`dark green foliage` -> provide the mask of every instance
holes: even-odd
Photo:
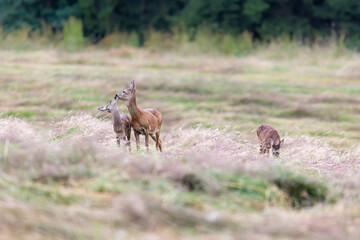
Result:
[[[189,173],[187,174],[185,174],[181,180],[182,185],[186,187],[189,191],[200,191],[204,190],[204,188],[202,180],[198,178],[195,174]]]
[[[42,25],[42,22],[52,25],[53,29],[56,30],[62,29],[63,23],[65,21],[71,16],[79,16],[80,14],[79,8],[77,6],[77,0],[0,0],[0,21],[3,27],[7,31],[26,27],[30,27],[32,30],[37,29],[41,29]]]
[[[306,207],[310,207],[319,202],[324,202],[327,198],[329,194],[329,190],[326,185],[320,182],[314,181],[307,178],[305,176],[293,174],[293,173],[283,171],[280,175],[272,180],[280,189],[287,193],[290,198],[292,206],[296,208]]]
[[[217,180],[223,187],[244,197],[249,197],[252,199],[260,201],[271,201],[273,199],[281,200],[278,195],[276,191],[277,188],[281,190],[284,194],[285,199],[281,199],[287,202],[294,208],[311,207],[317,203],[326,201],[332,203],[336,201],[337,195],[333,192],[331,192],[328,186],[324,183],[313,179],[306,176],[280,169],[273,169],[268,174],[272,175],[272,177],[265,177],[260,175],[259,178],[249,177],[242,174],[234,173],[221,173],[219,172],[213,173],[213,178]]]
[[[356,0],[191,0],[158,0],[154,1],[136,0],[130,1],[121,0],[0,0],[0,21],[5,32],[26,27],[33,30],[42,28],[43,24],[51,25],[54,31],[62,31],[64,24],[70,16],[82,19],[84,34],[94,42],[101,40],[105,35],[115,32],[127,32],[136,33],[140,45],[144,44],[149,30],[154,29],[161,32],[170,32],[176,28],[185,28],[191,40],[196,38],[197,30],[205,27],[215,33],[228,34],[236,36],[246,31],[252,34],[255,38],[267,41],[282,36],[286,36],[299,40],[315,40],[318,36],[323,37],[335,35],[340,36],[345,36],[344,41],[347,46],[354,48],[360,46],[360,1]]]

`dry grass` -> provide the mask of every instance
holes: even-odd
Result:
[[[360,234],[359,173],[360,161],[358,119],[360,113],[357,81],[360,77],[356,67],[360,62],[358,55],[348,54],[336,57],[333,52],[316,50],[312,52],[300,51],[294,56],[274,56],[274,49],[259,52],[249,57],[237,58],[221,56],[183,56],[172,53],[154,54],[146,51],[122,48],[105,51],[95,50],[73,54],[54,51],[20,52],[3,51],[0,55],[0,109],[2,113],[0,135],[0,234],[2,239],[236,239],[354,239]],[[117,148],[109,114],[98,114],[97,108],[105,103],[118,91],[126,87],[130,80],[136,80],[138,88],[138,103],[140,107],[156,107],[165,115],[163,134],[164,154],[157,153],[152,143],[150,153],[146,153],[143,146],[139,153],[128,154],[126,149]],[[255,129],[263,121],[273,124],[285,139],[285,146],[281,153],[281,160],[259,155]],[[120,112],[128,113],[125,104],[119,104]],[[313,202],[317,193],[319,203]]]

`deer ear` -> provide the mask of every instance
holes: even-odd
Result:
[[[282,147],[284,143],[284,139],[283,138],[280,142],[280,146]]]
[[[274,142],[274,141],[271,137],[270,140],[271,146],[273,146]]]
[[[133,80],[130,84],[130,89],[133,90],[131,91],[136,90],[136,86],[134,81]]]
[[[104,106],[97,109],[100,111],[104,111],[107,110],[107,106]]]

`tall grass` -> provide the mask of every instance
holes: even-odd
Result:
[[[63,45],[64,43],[64,48],[69,51],[74,51],[79,50],[84,46],[84,42],[83,29],[82,21],[77,19],[74,17],[70,17],[68,21],[64,24],[64,28],[63,32],[64,34],[64,38]]]
[[[140,46],[140,42],[139,35],[135,32],[122,32],[116,31],[113,33],[107,34],[101,41],[98,45],[99,47],[107,49],[108,48],[117,48],[121,46],[138,47]]]
[[[196,29],[187,29],[183,24],[177,27],[174,27],[170,33],[161,32],[151,29],[142,34],[138,32],[121,32],[117,31],[107,34],[96,46],[100,48],[118,48],[122,46],[133,47],[137,48],[140,47],[161,52],[162,51],[173,51],[190,55],[209,53],[238,56],[248,55],[260,51],[265,53],[269,50],[267,55],[271,58],[282,58],[295,57],[306,49],[324,49],[336,57],[347,53],[345,34],[336,35],[335,32],[330,38],[318,38],[313,42],[309,42],[297,39],[284,34],[277,38],[266,41],[255,41],[252,34],[246,31],[240,34],[225,34],[218,32],[211,31],[209,27],[205,26],[201,26]],[[71,52],[78,51],[89,45],[89,41],[84,37],[82,21],[71,16],[64,24],[63,32],[53,32],[51,26],[43,23],[41,31],[32,31],[28,28],[19,29],[8,33],[3,33],[0,28],[0,47],[4,49],[38,49],[46,47],[52,47],[61,48]]]
[[[3,31],[0,32],[1,34],[1,47],[4,48],[11,48],[20,49],[18,50],[26,49],[32,43],[30,35],[30,29],[28,28],[21,28],[23,29],[19,29],[7,34],[3,33]]]
[[[187,29],[183,26],[179,26],[172,29],[172,33],[163,33],[153,30],[149,30],[145,35],[145,41],[142,47],[148,49],[160,51],[173,51],[189,55],[209,53],[238,56],[247,55],[258,52],[268,52],[269,58],[288,58],[297,57],[299,53],[313,49],[321,49],[322,52],[326,52],[335,57],[351,52],[346,47],[344,33],[338,36],[334,35],[328,38],[320,38],[312,43],[294,38],[284,34],[279,37],[266,42],[258,41],[254,40],[252,34],[246,31],[239,35],[227,34],[222,34],[217,32],[213,32],[208,28],[204,26],[200,27],[196,30],[192,29]],[[113,43],[110,47],[131,46],[139,47],[139,36],[135,31],[123,39]],[[105,37],[102,43],[108,42],[108,38],[114,38],[113,34],[110,34],[109,37]],[[130,40],[135,38],[135,42]]]
[[[4,32],[0,27],[0,47],[3,49],[30,50],[38,49],[51,48],[55,47],[64,49],[70,51],[75,51],[79,50],[83,48],[85,44],[85,39],[83,35],[83,29],[81,20],[79,20],[71,16],[68,21],[64,23],[64,28],[62,32],[54,32],[51,25],[49,25],[44,22],[42,24],[41,30],[37,30],[33,31],[30,28],[26,27],[9,32]]]

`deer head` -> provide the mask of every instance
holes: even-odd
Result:
[[[277,144],[274,144],[274,141],[271,137],[270,140],[270,141],[272,149],[273,156],[278,157],[280,156],[280,148],[283,146],[284,140],[283,138],[279,143],[279,144],[275,145]]]
[[[110,113],[115,110],[117,109],[117,102],[119,99],[117,95],[115,95],[115,97],[111,100],[110,101],[108,105],[98,108],[99,111],[108,111]]]
[[[134,81],[133,80],[130,84],[129,88],[125,89],[121,92],[117,93],[117,95],[116,95],[119,99],[123,101],[127,101],[129,100],[135,95],[136,91],[136,86]]]

